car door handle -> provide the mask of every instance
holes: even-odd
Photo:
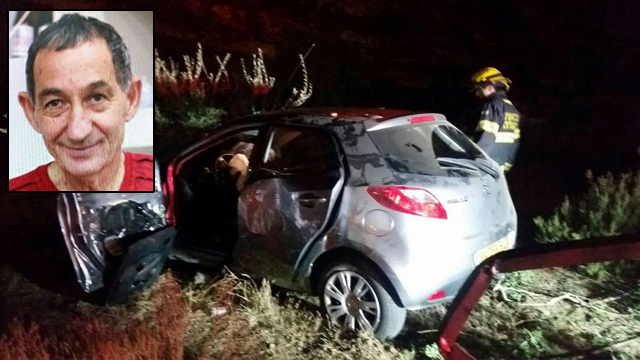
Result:
[[[303,206],[311,207],[319,203],[321,204],[326,202],[326,198],[322,197],[316,197],[314,196],[312,197],[308,195],[306,196],[304,195],[298,199],[299,203]]]

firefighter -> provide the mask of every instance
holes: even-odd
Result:
[[[511,101],[507,98],[506,93],[510,88],[511,80],[503,76],[501,72],[494,68],[488,67],[480,70],[471,77],[472,91],[476,97],[485,100],[473,140],[494,160],[498,163],[505,172],[509,171],[513,166],[520,139],[520,114]]]

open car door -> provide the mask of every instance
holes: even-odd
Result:
[[[159,169],[155,163],[155,187],[153,193],[63,193],[58,196],[57,212],[64,238],[80,285],[85,292],[93,292],[100,289],[105,293],[105,301],[107,305],[120,303],[133,293],[145,287],[156,279],[163,267],[173,242],[175,231],[173,227],[167,226],[165,212],[165,200],[161,189]]]

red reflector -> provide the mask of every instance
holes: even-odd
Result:
[[[164,188],[167,192],[166,196],[166,200],[169,204],[166,215],[168,225],[174,225],[174,203],[173,199],[174,189],[173,177],[174,173],[174,165],[169,165],[167,173],[167,181]]]
[[[419,116],[411,118],[410,121],[411,124],[424,122],[428,122],[435,121],[436,119],[436,117],[432,115],[427,115],[425,116]]]
[[[441,337],[439,341],[440,345],[439,347],[442,354],[442,350],[443,351],[446,353],[442,355],[445,355],[451,352],[451,348],[445,338]]]
[[[441,219],[447,219],[447,214],[441,203],[430,193],[425,189],[401,186],[372,186],[367,188],[367,192],[379,203],[388,208],[399,212],[426,217]]]
[[[429,296],[428,301],[432,301],[444,298],[446,295],[444,291],[442,290],[438,290]]]

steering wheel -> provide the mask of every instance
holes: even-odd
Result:
[[[229,162],[233,158],[234,154],[229,153],[225,153],[225,154],[220,155],[217,159],[215,163],[215,169],[219,171],[227,167]]]

